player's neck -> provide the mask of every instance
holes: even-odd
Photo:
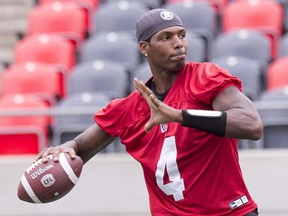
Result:
[[[158,99],[162,101],[165,99],[170,89],[169,89],[163,93],[159,93],[156,88],[154,81],[153,80],[150,84],[149,88],[150,86],[150,88]]]
[[[179,74],[180,73],[172,72],[174,73],[168,72],[161,72],[163,73],[159,73],[153,74],[153,82],[155,83],[156,91],[161,94],[166,92],[171,88]]]

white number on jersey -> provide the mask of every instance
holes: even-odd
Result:
[[[156,177],[157,184],[162,191],[167,195],[173,195],[174,200],[177,201],[184,199],[183,192],[185,189],[184,182],[182,178],[180,178],[180,174],[177,163],[176,159],[177,157],[177,152],[175,138],[176,137],[172,136],[165,139],[164,142],[159,160],[157,166],[156,175],[155,173]],[[169,183],[164,184],[164,178],[165,166],[167,171],[169,179]]]

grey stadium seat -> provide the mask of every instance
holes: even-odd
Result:
[[[286,32],[286,33],[282,35],[279,39],[279,55],[278,57],[288,56],[288,32]],[[288,10],[287,11],[288,13]]]
[[[74,69],[68,78],[68,94],[79,92],[99,92],[108,95],[111,99],[115,98],[124,97],[129,93],[130,89],[130,85],[129,74],[126,67],[116,62],[110,61],[97,60],[93,61],[89,61],[78,64]]]
[[[213,44],[213,58],[224,56],[229,56],[233,55],[246,57],[260,62],[264,67],[268,65],[272,59],[271,54],[271,50],[270,43],[269,39],[260,32],[254,30],[250,30],[240,29],[242,30],[237,30],[223,33],[218,35]]]
[[[129,34],[126,33],[110,32],[108,33],[100,33],[92,36],[83,43],[79,53],[80,61],[81,62],[98,59],[109,60],[118,62],[126,65],[133,70],[136,66],[142,62],[142,57],[139,50],[138,44],[136,41],[136,39]]]
[[[262,94],[259,100],[254,103],[258,109],[264,125],[264,132],[262,140],[262,144],[264,148],[288,148],[288,86],[286,87],[280,88],[272,90],[266,91]]]
[[[187,54],[187,61],[190,61],[203,62],[208,60],[208,56],[209,56],[208,52],[208,48],[206,43],[204,39],[200,36],[199,35],[188,31],[186,36],[189,46]]]
[[[260,64],[256,61],[240,56],[226,56],[217,58],[211,60],[211,62],[215,63],[221,67],[227,70],[233,75],[238,77],[242,82],[243,89],[243,93],[252,100],[256,100],[264,89],[263,76],[263,70]]]
[[[187,31],[193,32],[193,33],[197,34],[202,37],[205,41],[207,49],[207,58],[209,59],[211,58],[210,53],[212,47],[212,43],[217,33],[218,29],[217,18],[217,14],[212,5],[207,2],[187,1],[176,3],[168,3],[164,5],[166,9],[168,9],[176,13],[181,19]]]
[[[93,124],[94,124],[94,113],[104,107],[110,102],[110,98],[106,95],[101,93],[94,93],[84,92],[82,93],[77,93],[68,95],[60,101],[59,105],[55,107],[56,115],[54,124],[53,137],[53,145],[56,146],[69,140],[71,140],[75,137]],[[102,152],[107,152],[114,151],[115,146],[113,144],[109,146]]]
[[[135,25],[138,18],[144,14],[148,9],[146,5],[140,2],[116,1],[110,1],[100,5],[98,9],[94,13],[92,17],[93,34],[101,32],[107,32],[124,31],[129,32],[134,34],[135,30]]]

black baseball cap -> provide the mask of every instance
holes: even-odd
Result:
[[[173,26],[183,26],[182,20],[174,13],[172,11],[165,9],[154,9],[148,11],[143,15],[139,18],[136,24],[136,33],[138,42],[142,41],[146,41],[152,36],[156,33],[163,29]]]

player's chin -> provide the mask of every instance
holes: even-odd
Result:
[[[174,58],[176,57],[169,59],[169,63],[168,61],[166,65],[169,71],[178,72],[180,72],[185,66],[186,62],[185,57],[179,58]]]
[[[178,71],[182,70],[185,66],[185,61],[177,61],[176,63],[175,61],[174,71]]]

